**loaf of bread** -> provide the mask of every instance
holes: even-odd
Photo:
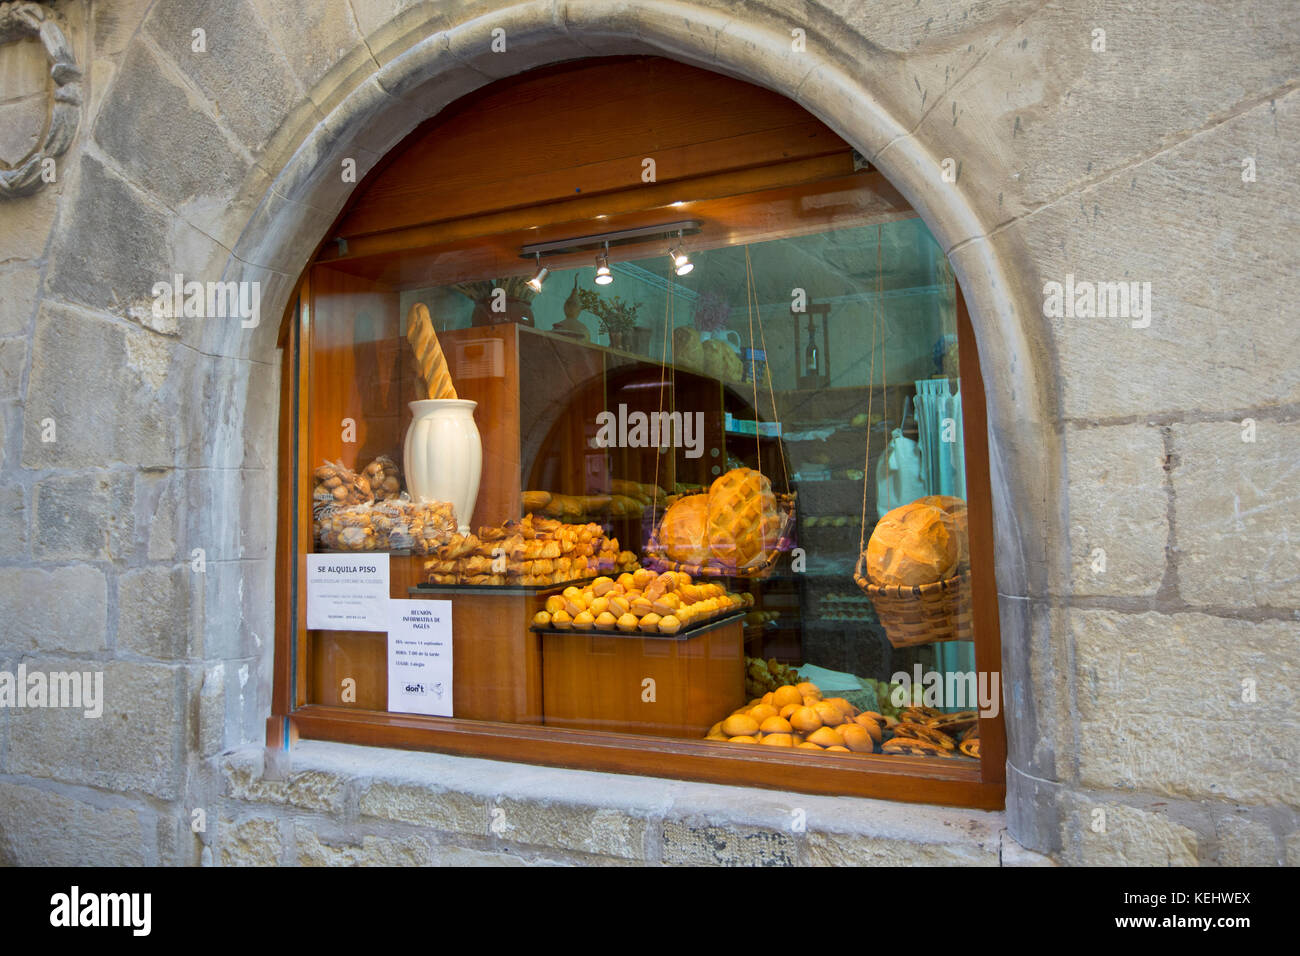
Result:
[[[871,536],[866,553],[866,570],[869,581],[877,585],[910,587],[934,583],[946,579],[955,573],[960,555],[960,546],[953,518],[939,507],[917,500],[892,510],[881,518]]]
[[[967,504],[964,499],[952,496],[940,495],[932,495],[917,500],[941,509],[953,520],[953,531],[957,534],[959,554],[958,570],[969,567],[969,532]]]
[[[758,471],[746,468],[737,468],[723,474],[712,483],[708,496],[707,533],[710,551],[714,564],[733,569],[745,568],[764,561],[778,543],[781,519],[769,479]]]
[[[710,554],[707,536],[707,522],[710,498],[706,495],[694,495],[682,499],[672,505],[664,515],[659,534],[660,543],[672,560],[686,564],[703,564]]]
[[[673,364],[679,368],[703,369],[705,363],[702,343],[697,330],[689,326],[680,326],[673,329]]]
[[[706,374],[723,381],[737,381],[741,379],[743,370],[741,361],[735,350],[725,340],[711,339],[702,344],[703,368]]]
[[[457,395],[450,373],[427,308],[423,303],[414,303],[408,315],[407,338],[412,348],[420,374],[419,381],[423,384],[426,397],[430,399],[456,399]]]

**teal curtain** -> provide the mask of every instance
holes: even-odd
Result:
[[[959,380],[952,382],[946,377],[916,381],[915,415],[917,419],[922,459],[922,473],[928,493],[966,498],[962,412]],[[974,672],[975,666],[973,641],[961,641],[936,644],[936,669],[942,672]],[[967,702],[965,708],[951,707],[945,709],[974,709],[974,702]]]

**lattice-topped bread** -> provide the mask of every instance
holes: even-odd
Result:
[[[777,547],[781,526],[781,518],[769,480],[759,472],[749,468],[738,468],[724,473],[711,484],[708,496],[707,531],[710,553],[715,564],[734,569],[744,568],[766,560],[770,552]]]

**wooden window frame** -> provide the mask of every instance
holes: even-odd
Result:
[[[316,739],[374,746],[433,751],[506,761],[813,793],[879,798],[993,810],[1004,805],[1006,746],[1002,703],[996,716],[979,718],[982,754],[979,762],[877,754],[831,755],[753,747],[730,747],[711,741],[358,710],[306,702],[308,640],[305,625],[305,597],[295,589],[305,578],[305,556],[312,551],[311,468],[296,458],[306,431],[312,316],[310,265],[290,302],[280,330],[281,370],[274,663],[272,714],[267,727],[267,746],[288,748],[298,739]],[[971,581],[976,670],[1001,673],[1001,649],[996,590],[985,393],[970,317],[958,283],[957,320],[972,577]],[[536,210],[515,210],[485,218],[370,235],[351,243],[353,256],[389,257],[431,246],[433,236],[473,242],[476,236],[502,232],[510,223],[573,222],[597,200],[585,198],[566,204],[549,204],[540,219]],[[829,157],[736,172],[718,189],[717,177],[703,177],[696,185],[705,195],[713,188],[721,203],[781,183],[807,183],[809,162],[818,163],[817,177],[845,172]],[[627,214],[662,203],[666,190],[648,190],[637,199],[604,196],[603,207]],[[888,219],[915,215],[878,173],[871,173],[873,187],[898,210]],[[312,264],[335,261],[343,256],[338,245],[323,242]]]

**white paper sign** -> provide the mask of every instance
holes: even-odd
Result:
[[[443,600],[403,600],[389,600],[388,655],[388,711],[453,717],[453,665],[452,602]]]
[[[388,605],[390,590],[389,554],[307,554],[307,628],[313,630],[387,631],[388,627]]]

